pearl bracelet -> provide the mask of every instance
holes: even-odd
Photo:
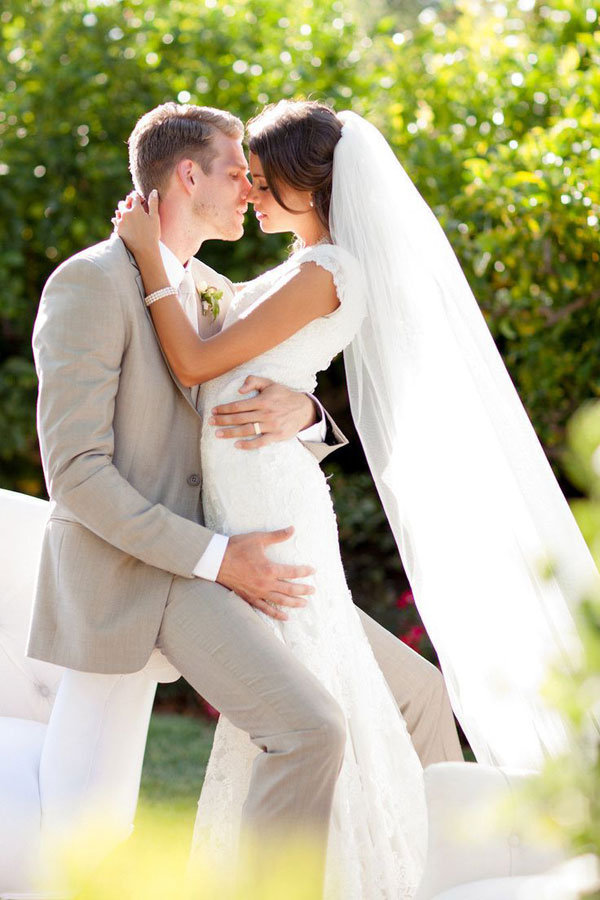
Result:
[[[173,286],[169,286],[151,293],[145,297],[146,306],[150,306],[154,302],[164,297],[172,295],[175,296],[177,295],[177,290]]]

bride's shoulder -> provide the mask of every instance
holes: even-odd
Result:
[[[299,249],[293,253],[291,258],[300,266],[304,263],[314,263],[329,271],[333,279],[340,300],[347,299],[351,295],[361,299],[364,292],[364,280],[361,266],[357,258],[345,248],[337,244],[324,242]]]
[[[342,277],[351,273],[354,278],[360,278],[361,268],[360,264],[356,257],[345,248],[337,244],[324,242],[305,247],[294,252],[291,258],[299,265],[310,262],[314,262],[328,269],[334,276],[338,275]]]

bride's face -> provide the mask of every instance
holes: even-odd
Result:
[[[249,156],[249,165],[252,182],[252,188],[247,201],[253,204],[255,214],[259,222],[261,230],[266,233],[277,233],[302,231],[307,222],[315,218],[314,209],[310,206],[311,198],[310,192],[303,192],[283,184],[280,189],[281,197],[285,205],[301,213],[289,212],[276,201],[267,184],[260,161],[257,155],[251,152]]]

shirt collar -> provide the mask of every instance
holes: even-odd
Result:
[[[162,259],[168,279],[171,285],[178,289],[187,271],[189,271],[189,259],[185,266],[184,266],[177,257],[172,250],[159,240],[159,247]]]

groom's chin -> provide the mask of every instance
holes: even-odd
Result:
[[[233,228],[225,234],[223,235],[222,239],[228,241],[236,241],[240,239],[244,234],[244,227],[242,223],[239,227]]]

